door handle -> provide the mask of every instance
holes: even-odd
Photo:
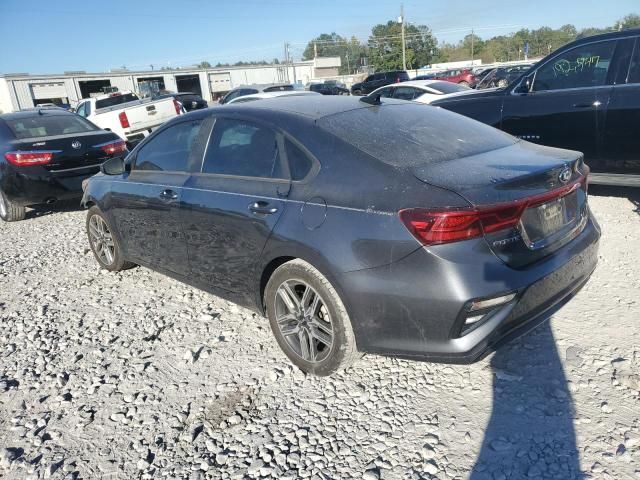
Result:
[[[266,215],[271,214],[277,213],[278,209],[267,202],[263,201],[256,201],[249,204],[248,209],[253,213]]]
[[[167,189],[165,190],[164,190],[159,194],[159,198],[164,201],[169,202],[174,201],[178,199],[178,194],[172,190],[168,189]]]
[[[591,103],[580,103],[572,104],[573,108],[596,108],[600,106],[602,102],[598,101],[595,101]]]

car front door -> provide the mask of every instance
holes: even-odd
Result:
[[[599,163],[592,166],[595,171],[640,175],[640,37],[619,40],[616,81],[612,88],[606,115],[606,122],[601,159]]]
[[[581,45],[553,56],[533,72],[522,80],[521,84],[505,94],[504,98],[501,128],[517,137],[540,144],[582,151],[587,162],[597,160],[600,146],[600,126],[604,124],[606,109],[610,91],[609,78],[610,67],[616,47],[616,40],[594,42]],[[529,86],[524,88],[528,80]]]
[[[110,212],[120,234],[128,259],[156,269],[184,275],[188,273],[188,263],[187,246],[181,220],[181,204],[182,188],[192,171],[200,171],[206,136],[207,122],[202,120],[185,120],[158,131],[141,146],[127,162],[131,162],[130,173],[123,181],[114,182],[110,194]]]
[[[268,126],[242,119],[217,117],[208,144],[201,172],[191,176],[183,191],[182,202],[187,210],[183,217],[189,252],[191,278],[202,284],[247,298],[251,297],[249,282],[252,277],[253,269],[276,223],[285,209],[285,201],[290,189],[288,170],[281,154],[282,136]]]

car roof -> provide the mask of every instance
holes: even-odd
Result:
[[[240,103],[234,103],[209,109],[215,111],[223,111],[228,113],[234,110],[239,113],[256,113],[260,115],[266,114],[265,110],[284,113],[313,120],[317,120],[328,116],[362,108],[379,108],[385,105],[404,104],[409,103],[401,100],[385,99],[384,105],[373,105],[359,100],[362,97],[342,96],[325,96],[319,95],[292,95],[273,98],[267,98],[261,101]]]
[[[251,88],[249,89],[255,89],[261,91],[267,88],[278,87],[293,87],[293,85],[289,83],[268,83],[264,84],[249,84],[241,85],[233,89],[234,90]]]
[[[321,94],[316,92],[301,90],[292,90],[288,91],[280,91],[264,92],[236,97],[226,104],[227,105],[244,103],[248,103],[248,99],[266,99],[283,97],[292,96],[321,96]]]
[[[17,120],[23,118],[29,118],[34,117],[40,115],[44,116],[67,115],[75,115],[75,114],[64,109],[57,107],[33,107],[35,108],[25,109],[20,111],[2,114],[0,114],[0,119],[7,120]]]

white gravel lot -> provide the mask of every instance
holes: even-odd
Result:
[[[185,478],[190,479],[246,478],[377,479],[463,479],[580,478],[615,479],[640,478],[640,191],[593,188],[590,203],[603,228],[599,265],[589,284],[548,323],[477,364],[466,366],[438,365],[367,356],[349,370],[330,378],[308,377],[291,367],[275,343],[266,320],[244,309],[143,268],[113,274],[99,269],[88,249],[84,229],[84,210],[33,211],[26,221],[13,224],[0,223],[0,478],[103,479]]]

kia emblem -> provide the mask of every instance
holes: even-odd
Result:
[[[80,149],[82,145],[81,142],[77,141],[72,142],[71,146],[75,149]]]
[[[569,180],[571,177],[572,173],[570,168],[566,166],[565,166],[560,173],[559,172],[558,178],[561,183],[566,184]]]

